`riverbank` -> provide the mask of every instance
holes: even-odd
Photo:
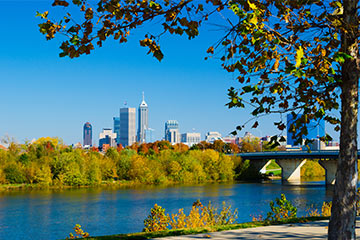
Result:
[[[163,239],[176,240],[188,240],[204,238],[210,238],[214,240],[242,239],[243,240],[263,239],[284,240],[293,240],[302,239],[313,240],[328,239],[328,220],[323,220],[319,221],[302,223],[266,226],[256,228],[240,229],[227,231],[208,233],[210,234],[186,235],[174,237],[167,237]],[[360,219],[357,219],[356,226],[356,239],[360,239]]]
[[[218,237],[214,239],[229,239],[228,235],[230,232],[234,235],[236,235],[235,229],[237,231],[247,229],[252,229],[257,228],[249,232],[257,232],[260,236],[262,231],[265,236],[267,231],[270,231],[273,227],[281,225],[285,225],[285,228],[279,228],[283,229],[287,228],[290,233],[289,228],[293,226],[292,224],[308,224],[315,221],[327,221],[329,217],[302,217],[300,218],[287,219],[275,222],[251,222],[228,225],[220,226],[215,226],[203,228],[189,229],[172,230],[150,233],[141,232],[137,233],[125,234],[110,235],[106,236],[90,237],[89,239],[94,240],[109,240],[113,239],[130,240],[152,239],[156,238],[171,239],[185,239],[204,238],[209,238],[213,239],[213,235],[214,237]],[[241,237],[237,235],[236,239],[255,239],[253,235],[252,238],[238,238]],[[268,227],[260,231],[259,229],[259,228]],[[202,234],[200,235],[193,236],[196,234]],[[205,235],[204,233],[210,233]]]

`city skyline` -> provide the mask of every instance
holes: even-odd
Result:
[[[0,39],[0,69],[2,73],[0,103],[2,114],[0,121],[0,139],[7,135],[21,142],[42,137],[59,137],[67,144],[82,142],[82,126],[88,120],[93,126],[93,142],[97,143],[102,128],[114,126],[112,117],[118,115],[118,110],[125,101],[131,106],[138,106],[139,90],[147,93],[146,102],[152,107],[149,116],[155,140],[163,138],[163,123],[169,119],[177,119],[181,125],[182,132],[191,132],[193,128],[203,136],[209,131],[217,131],[225,136],[250,119],[252,108],[240,109],[229,109],[224,105],[228,102],[227,89],[232,86],[239,87],[235,78],[221,68],[220,61],[213,59],[205,61],[206,51],[217,39],[206,31],[201,31],[199,37],[191,41],[181,38],[164,37],[161,42],[165,57],[160,63],[150,55],[146,55],[147,50],[139,46],[137,39],[143,37],[143,31],[135,31],[131,36],[134,40],[122,45],[109,39],[104,46],[88,56],[83,56],[78,59],[59,58],[58,40],[45,41],[38,28],[39,19],[35,18],[36,11],[42,12],[49,8],[52,2],[46,1],[0,1],[1,18],[0,25],[4,32],[13,32],[12,40],[5,38]],[[272,135],[280,133],[272,123],[282,118],[278,114],[260,119],[258,129],[251,129],[251,122],[243,129],[257,135]],[[15,32],[7,20],[12,19],[12,24],[24,26],[22,31]],[[327,127],[336,141],[339,135]],[[171,40],[179,41],[177,46],[171,46]],[[12,12],[17,12],[18,18],[13,19]],[[204,26],[211,30],[212,26]],[[26,41],[22,40],[26,35]]]

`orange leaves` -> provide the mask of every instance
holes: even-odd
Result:
[[[212,54],[214,54],[214,47],[212,46],[208,48],[206,52]]]
[[[55,0],[52,5],[53,6],[62,6],[66,7],[70,4],[66,1],[62,0]]]
[[[85,19],[89,20],[93,18],[93,12],[92,8],[88,8],[85,13]]]
[[[276,71],[278,71],[279,66],[280,62],[280,58],[278,55],[275,60],[275,62],[273,66],[273,69]]]

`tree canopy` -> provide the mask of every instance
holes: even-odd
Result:
[[[226,18],[228,26],[224,26],[226,33],[218,37],[218,41],[207,49],[208,57],[216,56],[220,58],[221,64],[226,71],[234,73],[241,87],[231,87],[228,93],[230,100],[227,107],[244,107],[246,102],[254,108],[251,113],[256,117],[271,113],[292,113],[296,119],[297,113],[302,113],[290,127],[299,143],[307,132],[306,124],[313,119],[323,119],[335,126],[335,130],[340,130],[340,153],[332,214],[329,230],[329,239],[354,239],[355,207],[357,172],[357,118],[359,66],[358,48],[359,32],[359,24],[358,1],[345,0],[341,1],[299,0],[230,0],[226,1],[216,0],[197,1],[185,0],[178,1],[120,0],[99,0],[93,5],[94,1],[78,0],[55,0],[52,5],[65,7],[65,14],[61,19],[51,20],[48,12],[37,14],[45,20],[38,26],[48,40],[54,38],[59,32],[66,36],[60,47],[62,51],[59,56],[78,57],[83,54],[89,54],[96,46],[101,47],[106,39],[113,38],[121,43],[125,43],[132,30],[148,22],[162,25],[163,31],[159,34],[144,33],[144,38],[140,40],[140,45],[148,48],[150,53],[160,61],[164,56],[159,43],[161,36],[168,34],[187,35],[190,40],[200,34],[200,27],[210,20],[212,15],[219,13]],[[281,120],[275,124],[279,130],[285,129],[285,122]],[[73,11],[83,13],[79,20],[73,18]],[[341,107],[341,119],[332,114]],[[257,127],[259,122],[255,121],[253,127]],[[243,126],[239,125],[236,130],[241,130]],[[328,135],[321,140],[331,139]],[[275,135],[272,142],[277,140]]]

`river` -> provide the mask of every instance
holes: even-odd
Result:
[[[231,204],[233,208],[237,208],[239,213],[238,222],[252,221],[250,215],[259,214],[265,215],[270,210],[269,202],[284,193],[289,200],[298,208],[298,215],[305,215],[307,210],[310,206],[321,207],[322,201],[330,201],[332,197],[332,190],[325,187],[324,181],[316,182],[303,182],[297,185],[284,185],[279,181],[269,181],[260,183],[236,183],[193,185],[189,186],[184,185],[170,186],[147,186],[129,189],[109,189],[89,188],[58,190],[50,190],[14,191],[0,193],[0,239],[65,239],[76,224],[81,224],[84,230],[90,233],[90,236],[108,235],[122,233],[138,232],[142,230],[144,220],[155,203],[165,208],[167,213],[175,213],[180,208],[184,208],[184,212],[188,213],[194,201],[198,199],[205,205],[209,201],[218,206],[224,201]]]

